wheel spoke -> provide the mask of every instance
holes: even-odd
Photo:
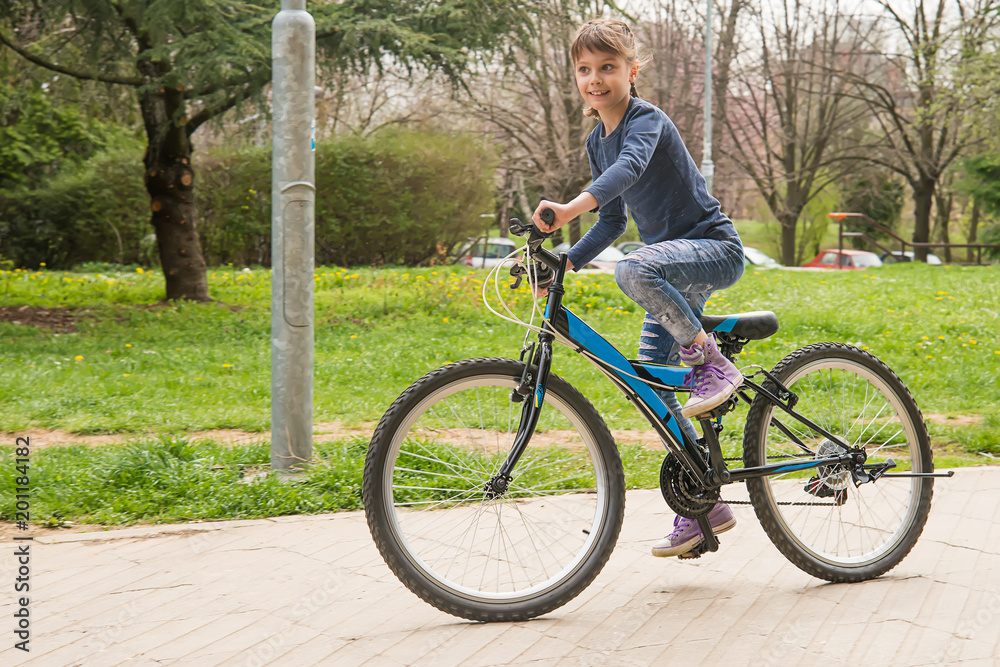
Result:
[[[866,579],[884,572],[906,555],[925,521],[928,501],[920,492],[931,484],[931,480],[900,482],[890,477],[855,486],[847,470],[839,466],[792,472],[747,482],[751,498],[772,540],[793,562],[814,575],[835,580]],[[922,470],[920,461],[930,455],[924,424],[911,415],[919,415],[904,387],[876,359],[846,346],[828,344],[806,347],[785,358],[772,373],[800,399],[796,409],[842,441],[866,450],[869,463],[883,462],[891,454],[914,470]],[[745,455],[747,466],[762,465],[776,458],[803,459],[800,448],[771,421],[776,408],[762,400],[755,400],[748,415]],[[840,448],[820,435],[801,432],[803,424],[796,422],[785,425],[804,442],[817,444],[816,458],[827,456]],[[837,506],[839,494],[846,494],[846,501]],[[809,488],[826,497],[814,497]]]
[[[621,523],[624,490],[620,464],[610,433],[590,406],[580,398],[566,398],[557,378],[551,375],[541,421],[503,492],[491,488],[491,479],[510,451],[523,409],[508,399],[524,367],[516,362],[482,360],[475,363],[498,370],[487,373],[454,372],[456,380],[436,380],[431,389],[412,397],[405,413],[396,417],[396,431],[373,441],[369,454],[383,447],[383,491],[371,492],[366,464],[365,505],[368,513],[382,513],[385,529],[372,534],[393,570],[418,571],[400,577],[434,605],[439,599],[449,612],[480,620],[491,618],[480,604],[499,610],[521,609],[514,615],[495,618],[526,618],[548,610],[541,607],[570,598],[546,594],[562,587],[572,587],[574,596],[592,578],[614,544]],[[559,437],[546,437],[543,428]],[[453,372],[451,367],[434,373]]]

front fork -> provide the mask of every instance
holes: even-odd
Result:
[[[528,445],[538,423],[544,399],[545,390],[551,367],[554,336],[554,331],[549,320],[559,310],[564,293],[563,282],[566,270],[567,255],[560,254],[560,263],[549,291],[542,328],[538,340],[538,347],[531,346],[521,353],[525,363],[525,369],[518,387],[512,392],[511,399],[515,401],[519,398],[523,401],[520,423],[512,446],[499,470],[488,482],[486,490],[488,495],[498,496],[505,493],[512,479],[513,471]],[[533,365],[537,369],[532,383],[530,376]]]

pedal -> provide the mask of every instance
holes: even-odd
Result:
[[[704,544],[704,540],[699,545],[685,553],[677,556],[678,559],[696,559],[701,557],[706,551]]]

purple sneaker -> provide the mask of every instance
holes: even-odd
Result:
[[[702,535],[697,520],[685,518],[678,515],[674,520],[674,529],[672,533],[653,546],[651,550],[653,556],[664,557],[681,556],[696,547],[702,540]],[[726,532],[736,525],[736,520],[729,506],[725,503],[719,501],[708,514],[708,520],[715,534]]]
[[[704,345],[692,344],[690,348],[680,347],[680,359],[693,368],[686,384],[693,384],[692,396],[682,408],[682,416],[688,418],[696,417],[721,405],[733,394],[743,381],[742,373],[719,351],[714,335],[708,335]]]

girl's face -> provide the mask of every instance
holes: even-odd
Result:
[[[584,50],[575,63],[577,85],[584,98],[603,118],[606,113],[610,115],[623,115],[630,96],[630,84],[633,83],[638,72],[638,63],[629,64],[623,57],[606,52]]]

